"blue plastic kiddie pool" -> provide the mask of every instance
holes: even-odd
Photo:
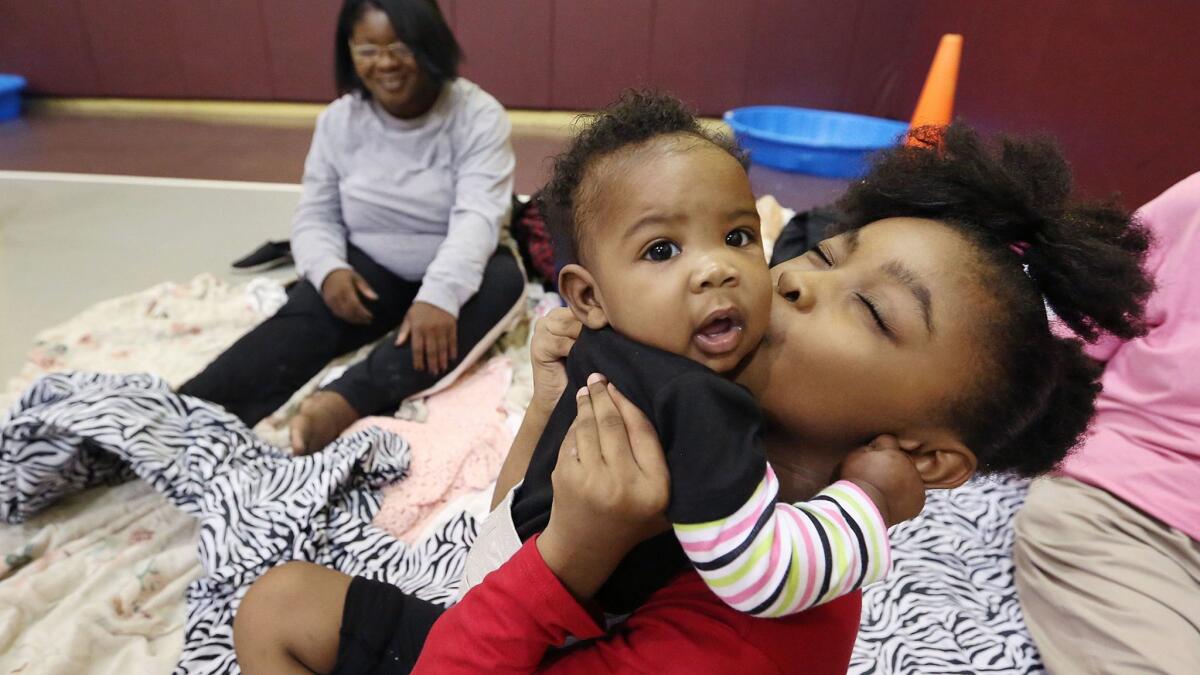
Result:
[[[750,152],[751,162],[785,171],[843,178],[857,178],[865,172],[867,156],[877,150],[895,145],[909,127],[908,123],[856,114],[782,106],[757,106],[734,109],[725,113],[724,120],[729,124],[742,148]]]
[[[0,74],[0,122],[17,118],[20,113],[20,95],[26,84],[26,80],[18,75]]]

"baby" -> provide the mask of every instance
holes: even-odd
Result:
[[[511,495],[511,515],[518,538],[525,540],[547,527],[552,499],[551,473],[576,412],[574,392],[599,372],[648,415],[660,435],[671,474],[672,491],[667,513],[675,532],[646,541],[627,556],[595,598],[607,612],[630,612],[690,562],[719,597],[737,609],[758,616],[785,616],[833,599],[883,577],[891,565],[886,527],[915,514],[910,504],[921,501],[919,478],[885,477],[868,456],[846,465],[841,479],[807,502],[778,505],[779,484],[760,447],[761,412],[750,392],[727,379],[762,340],[770,315],[773,290],[763,251],[755,202],[740,152],[724,138],[707,133],[673,98],[635,93],[600,114],[559,159],[543,197],[552,226],[569,239],[577,261],[560,271],[560,292],[584,328],[567,361],[569,384],[535,449],[523,482]]]

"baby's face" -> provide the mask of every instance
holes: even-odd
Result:
[[[731,155],[701,139],[668,137],[611,160],[597,171],[597,184],[587,222],[587,268],[595,278],[597,301],[602,305],[610,325],[627,338],[699,361],[718,373],[731,370],[759,344],[769,320],[772,286],[762,247],[758,212],[746,172]]]

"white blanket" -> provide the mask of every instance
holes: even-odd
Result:
[[[204,573],[189,585],[185,641],[177,673],[239,673],[232,649],[232,620],[238,603],[252,582],[271,567],[290,560],[303,560],[391,583],[423,599],[446,604],[457,596],[464,557],[475,535],[475,520],[466,514],[445,524],[437,535],[412,548],[369,524],[379,506],[378,487],[401,478],[409,462],[408,446],[398,436],[371,428],[341,439],[314,455],[297,458],[262,441],[234,416],[205,401],[177,395],[161,380],[151,376],[76,373],[45,376],[30,388],[0,426],[0,520],[22,522],[50,504],[85,487],[134,473],[199,523],[199,556]]]

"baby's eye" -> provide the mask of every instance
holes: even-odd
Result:
[[[651,245],[647,250],[643,257],[645,259],[658,262],[666,261],[678,255],[682,252],[678,245],[669,241],[659,241]]]
[[[731,232],[726,236],[725,241],[727,245],[740,248],[752,244],[754,240],[753,234],[747,229],[742,228]]]

